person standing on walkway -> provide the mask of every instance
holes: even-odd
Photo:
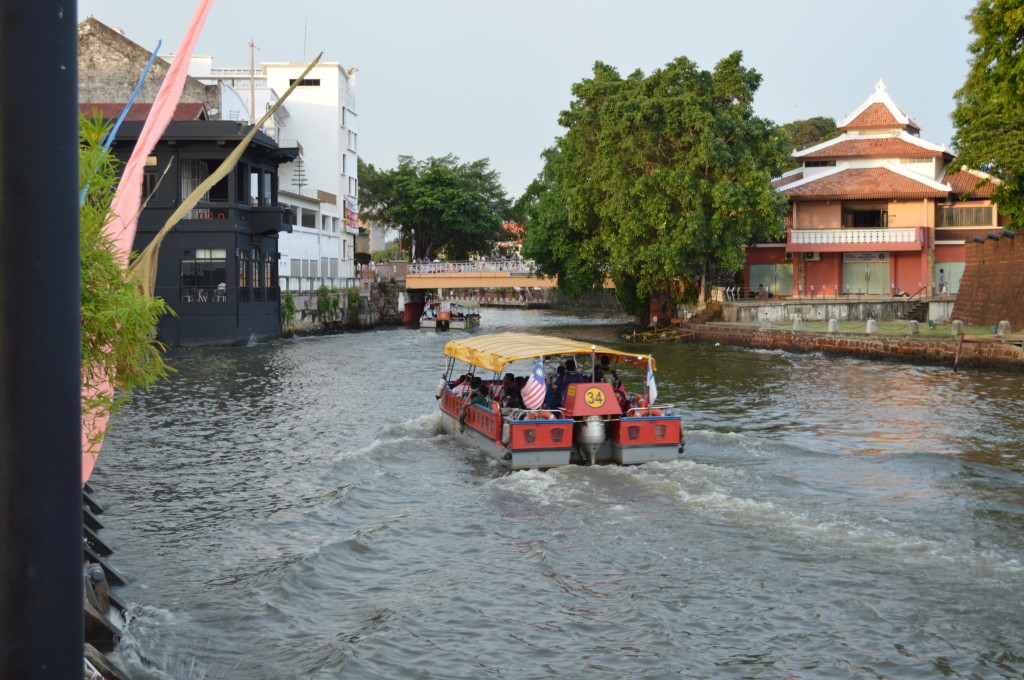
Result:
[[[938,280],[938,293],[943,295],[947,293],[946,276],[943,269],[940,268]]]

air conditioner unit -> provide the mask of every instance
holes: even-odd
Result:
[[[792,261],[795,255],[791,252],[786,252],[784,256],[786,261]]]
[[[821,261],[821,252],[805,252],[804,255],[804,261]]]

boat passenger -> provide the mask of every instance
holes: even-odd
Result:
[[[516,377],[512,386],[508,387],[502,402],[504,407],[511,408],[525,409],[526,407],[521,394],[521,390],[526,382],[526,378],[522,377]]]
[[[476,392],[475,396],[471,397],[470,404],[477,404],[485,407],[489,405],[490,401],[489,389],[486,384],[480,384]]]
[[[553,409],[557,407],[557,390],[554,385],[555,376],[549,374],[545,380],[545,386],[546,390],[544,404],[546,409]]]
[[[552,381],[552,385],[555,395],[552,401],[549,405],[549,408],[556,408],[561,405],[562,387],[565,379],[566,369],[565,365],[559,364],[556,370],[556,375]]]
[[[629,407],[629,400],[624,387],[620,380],[615,379],[612,384],[615,396],[618,404],[624,415]]]
[[[613,381],[618,380],[617,372],[611,368],[611,364],[610,357],[606,354],[601,354],[599,358],[601,366],[601,370],[606,377],[605,381]]]
[[[452,388],[453,393],[457,396],[465,398],[471,391],[469,375],[463,374],[459,378],[453,385]]]
[[[479,376],[472,376],[469,380],[467,389],[460,391],[459,395],[468,403],[471,398],[476,395],[478,389],[482,382]]]
[[[586,378],[576,370],[576,362],[572,359],[568,359],[565,364],[565,375],[560,387],[558,396],[559,406],[563,405],[566,393],[570,384],[581,383],[586,382]]]
[[[515,378],[513,373],[509,372],[503,376],[502,383],[496,387],[494,394],[492,395],[495,400],[503,401],[511,387],[513,387],[515,383]]]

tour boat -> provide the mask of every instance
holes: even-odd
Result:
[[[590,465],[607,463],[628,464],[677,460],[684,451],[684,434],[681,416],[672,412],[672,406],[650,403],[656,395],[654,358],[563,338],[515,333],[499,333],[453,340],[446,345],[447,368],[436,390],[446,432],[481,450],[509,469],[548,468],[572,464]],[[646,387],[640,393],[628,394],[620,385],[591,381],[592,374],[566,386],[562,403],[556,406],[550,403],[531,408],[503,408],[498,400],[485,404],[471,403],[455,377],[493,371],[493,378],[480,380],[492,393],[501,386],[500,378],[514,361],[529,360],[521,372],[529,376],[521,394],[536,397],[538,389],[548,390],[546,384],[530,385],[530,381],[548,382],[555,373],[555,362],[571,359],[596,366],[606,358],[611,368],[629,366],[642,370],[638,382]]]
[[[440,331],[445,331],[451,329],[458,329],[469,330],[480,326],[480,314],[462,310],[457,303],[442,302],[426,305],[420,319],[420,328],[433,328]]]

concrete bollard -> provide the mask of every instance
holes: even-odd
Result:
[[[838,332],[838,319],[828,319],[828,333],[834,333]]]
[[[1011,332],[1009,320],[1001,320],[998,325],[997,332],[998,336],[1003,337],[1007,335]]]
[[[963,322],[959,320],[952,321],[952,335],[955,337],[964,336],[963,326]]]
[[[793,331],[799,331],[803,330],[803,319],[801,314],[793,314]]]
[[[919,322],[916,320],[910,320],[908,323],[908,335],[919,335]]]
[[[770,330],[770,322],[769,317],[767,313],[765,313],[762,318],[761,321],[760,329],[764,331]]]
[[[869,318],[867,322],[867,327],[866,331],[869,335],[877,333],[877,323],[873,318]]]

